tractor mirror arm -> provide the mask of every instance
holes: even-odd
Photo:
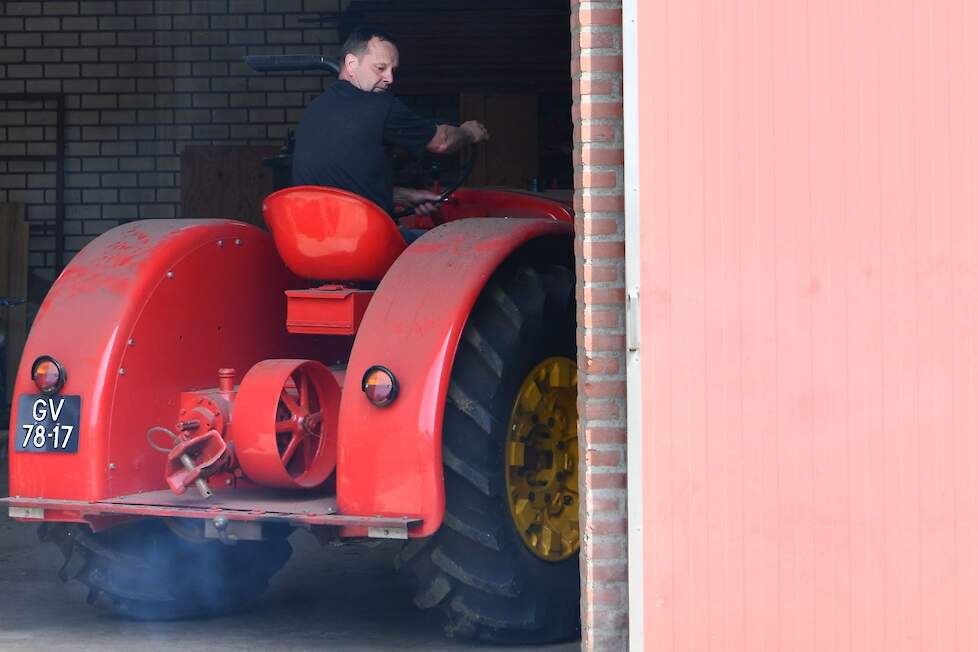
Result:
[[[250,55],[244,57],[245,63],[254,70],[260,72],[283,72],[317,70],[326,71],[335,76],[339,75],[339,66],[334,62],[321,55]]]

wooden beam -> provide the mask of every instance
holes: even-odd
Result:
[[[29,234],[27,222],[24,218],[24,206],[20,204],[0,204],[0,244],[0,276],[0,296],[12,299],[27,299],[28,279],[28,250]],[[6,340],[5,346],[6,358],[4,373],[6,392],[2,399],[8,406],[12,399],[14,379],[26,340],[27,332],[27,307],[25,303],[12,307],[0,308],[0,332],[4,333]]]

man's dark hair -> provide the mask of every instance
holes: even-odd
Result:
[[[352,54],[359,58],[366,52],[369,41],[373,38],[388,42],[397,47],[397,43],[393,37],[388,33],[378,28],[367,26],[362,26],[354,29],[347,38],[342,47],[340,61],[345,62],[347,54]]]

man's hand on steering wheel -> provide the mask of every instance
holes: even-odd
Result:
[[[414,214],[426,216],[430,215],[438,211],[438,204],[443,198],[438,194],[427,190],[399,187],[394,187],[394,203],[400,205],[411,208]]]
[[[471,140],[470,144],[474,145],[489,140],[489,134],[487,128],[481,123],[475,120],[469,120],[460,125],[460,129],[466,132]]]
[[[468,160],[465,164],[458,179],[443,191],[440,195],[426,190],[401,187],[394,187],[393,192],[394,204],[406,207],[395,211],[394,215],[397,219],[411,215],[433,216],[438,213],[440,205],[444,202],[460,187],[466,182],[474,167],[476,160],[477,145],[470,145]]]

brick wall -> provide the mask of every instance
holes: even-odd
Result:
[[[627,525],[625,436],[624,289],[624,232],[622,62],[622,2],[572,0],[573,75],[574,79],[576,249],[578,286],[578,338],[581,393],[579,397],[581,440],[585,460],[582,469],[583,514],[581,567],[583,580],[582,607],[583,645],[585,650],[627,650]]]
[[[279,144],[309,99],[322,89],[324,78],[318,74],[268,75],[253,72],[240,61],[245,54],[320,52],[334,57],[338,49],[336,30],[299,22],[300,18],[337,10],[341,0],[207,0],[5,1],[0,2],[0,93],[63,93],[66,106],[66,258],[119,221],[179,216],[179,159],[185,144]],[[0,162],[0,201],[25,202],[32,229],[30,264],[34,273],[52,280],[54,273],[54,168],[52,162]],[[0,157],[52,153],[54,111],[41,105],[0,101]]]

